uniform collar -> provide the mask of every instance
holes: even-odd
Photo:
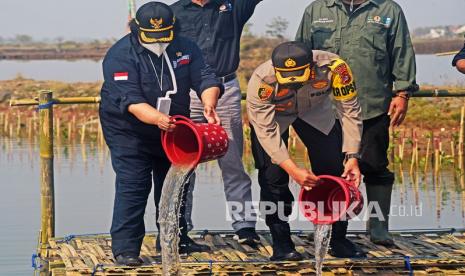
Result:
[[[343,4],[342,0],[327,0],[327,6],[330,7],[336,5],[342,6],[341,5]],[[376,5],[377,6],[379,6],[383,0],[368,0],[368,2],[370,2]],[[366,3],[362,3],[362,5],[364,4]]]

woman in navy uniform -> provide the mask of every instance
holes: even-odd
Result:
[[[223,86],[210,67],[205,64],[201,51],[196,44],[189,40],[175,35],[173,27],[175,20],[172,10],[165,4],[158,2],[148,2],[137,11],[136,18],[131,24],[131,33],[118,41],[108,52],[103,62],[104,82],[101,92],[100,116],[105,138],[111,153],[112,164],[116,175],[116,190],[111,231],[113,253],[117,262],[122,265],[140,265],[142,262],[139,257],[142,242],[145,234],[144,214],[153,179],[155,202],[158,218],[158,205],[164,180],[171,165],[161,146],[161,130],[172,131],[175,126],[169,115],[178,115],[189,116],[190,89],[195,90],[204,105],[204,112],[209,123],[220,124],[215,110],[218,99],[223,90]],[[180,253],[209,250],[208,247],[194,243],[188,236],[185,219],[181,215]],[[168,90],[172,103],[167,115],[157,109],[157,98],[166,96]]]
[[[465,44],[464,46],[460,52],[454,57],[452,64],[456,67],[458,71],[464,74],[465,74]]]

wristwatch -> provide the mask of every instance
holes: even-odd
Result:
[[[346,153],[345,156],[344,163],[346,163],[349,159],[353,159],[354,158],[358,160],[360,160],[361,157],[359,153]]]

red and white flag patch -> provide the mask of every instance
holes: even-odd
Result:
[[[185,55],[183,56],[179,58],[178,57],[177,64],[182,65],[186,65],[190,64],[190,55]]]
[[[118,72],[114,73],[114,81],[127,81],[128,79],[128,72]]]

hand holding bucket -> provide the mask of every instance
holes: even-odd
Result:
[[[176,128],[171,132],[166,132],[162,131],[162,146],[168,158],[173,165],[187,166],[194,167],[201,163],[217,159],[225,155],[228,149],[229,144],[229,140],[224,128],[218,125],[203,123],[196,123],[183,116],[177,115],[172,117],[175,121]]]
[[[355,185],[344,178],[326,175],[319,176],[320,184],[310,190],[302,189],[299,196],[299,202],[300,208],[306,218],[314,224],[331,224],[338,221],[342,218],[350,219],[358,215],[363,208],[363,196]]]

